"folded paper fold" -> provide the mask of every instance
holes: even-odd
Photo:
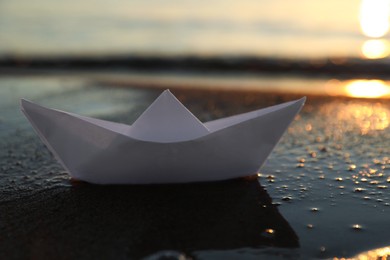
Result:
[[[175,142],[189,140],[209,134],[207,127],[201,122],[178,100],[173,96],[169,90],[165,90],[145,111],[131,126],[128,136],[147,141],[166,142]]]
[[[43,142],[72,177],[92,183],[103,184],[138,184],[194,182],[223,180],[256,174],[262,165],[305,102],[305,98],[242,114],[202,123],[189,111],[168,91],[164,91],[132,125],[121,124],[83,116],[43,107],[23,99],[21,101],[21,109]]]

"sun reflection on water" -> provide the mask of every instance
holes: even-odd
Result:
[[[390,99],[390,81],[386,81],[377,79],[361,79],[349,80],[331,79],[322,84],[322,88],[323,92],[330,96],[345,96],[354,98],[375,99],[381,99],[384,101]]]
[[[346,84],[345,89],[346,94],[351,97],[362,98],[376,98],[388,96],[390,95],[390,86],[385,83],[384,81],[380,80],[366,80],[360,79],[362,80],[354,80]]]

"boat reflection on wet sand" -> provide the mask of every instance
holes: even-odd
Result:
[[[124,186],[98,186],[80,182],[68,187],[44,190],[34,195],[18,199],[1,205],[1,211],[8,213],[0,215],[1,229],[8,235],[0,237],[0,250],[3,256],[11,258],[124,258],[139,258],[152,255],[162,255],[169,250],[185,256],[192,256],[194,251],[205,250],[225,250],[243,248],[278,247],[293,248],[299,247],[298,237],[287,221],[283,218],[267,193],[261,186],[256,177],[218,182],[187,184]]]

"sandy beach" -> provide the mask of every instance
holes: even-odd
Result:
[[[365,251],[390,245],[390,236],[384,231],[390,228],[388,220],[390,215],[388,187],[389,163],[389,127],[390,107],[386,100],[373,100],[308,95],[307,103],[260,172],[258,178],[199,184],[143,186],[98,186],[72,181],[43,145],[19,111],[17,99],[24,97],[47,106],[85,115],[131,124],[163,89],[103,83],[80,77],[50,76],[1,77],[1,95],[0,184],[0,253],[8,259],[74,258],[95,259],[99,257],[114,259],[136,259],[147,257],[154,259],[161,257],[208,259],[238,257],[243,259],[288,257],[302,259],[313,258],[350,257]],[[174,93],[202,122],[292,100],[303,95],[274,93],[257,91],[223,91],[203,89],[171,88]]]

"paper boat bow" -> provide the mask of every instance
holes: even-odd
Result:
[[[150,106],[132,125],[128,125],[101,120],[43,107],[23,99],[21,101],[21,109],[43,142],[73,178],[99,184],[135,184],[195,182],[224,180],[256,174],[262,165],[305,102],[305,98],[242,114],[202,123],[175,98],[167,89]]]

